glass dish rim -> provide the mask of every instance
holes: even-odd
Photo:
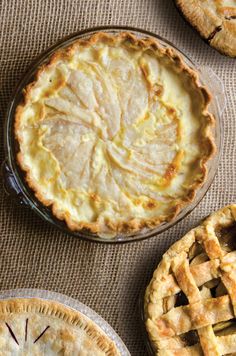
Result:
[[[4,134],[4,144],[6,160],[5,161],[13,175],[17,186],[24,198],[24,200],[31,209],[45,221],[51,224],[71,236],[79,238],[86,241],[101,243],[118,244],[132,242],[138,242],[158,235],[172,227],[183,219],[192,212],[201,201],[210,187],[216,175],[222,149],[222,125],[221,114],[217,105],[216,98],[213,97],[214,107],[214,115],[218,132],[217,152],[214,157],[210,161],[212,165],[214,159],[213,173],[210,177],[209,170],[206,180],[198,190],[196,195],[203,190],[200,197],[195,197],[193,201],[181,210],[180,214],[173,220],[160,225],[153,229],[147,229],[147,232],[140,231],[131,235],[119,235],[114,238],[104,238],[92,233],[81,231],[72,231],[62,222],[50,213],[50,207],[46,208],[40,203],[22,178],[23,174],[17,164],[15,158],[12,129],[14,122],[14,110],[20,101],[18,96],[21,96],[22,90],[27,84],[32,81],[37,68],[49,59],[53,53],[61,48],[68,46],[79,38],[88,36],[101,31],[116,33],[126,31],[132,32],[142,36],[150,36],[158,40],[164,46],[169,46],[182,55],[183,59],[198,72],[200,81],[205,85],[205,81],[202,78],[201,68],[188,57],[183,51],[167,40],[155,33],[142,29],[124,26],[98,26],[73,33],[61,39],[40,54],[36,58],[29,66],[25,73],[23,74],[14,91],[8,106],[5,123]],[[214,135],[216,139],[217,131]]]
[[[131,356],[130,352],[123,341],[119,335],[107,321],[99,314],[94,310],[85,304],[76,299],[61,293],[52,291],[34,288],[19,288],[15,289],[5,290],[0,291],[0,300],[8,300],[16,298],[19,299],[27,299],[38,298],[44,300],[48,300],[55,301],[64,305],[79,312],[96,324],[115,344],[119,351],[123,353],[120,353],[125,356]]]

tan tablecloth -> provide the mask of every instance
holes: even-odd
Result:
[[[236,61],[222,56],[206,45],[187,25],[179,15],[171,0],[0,0],[0,81],[1,85],[0,98],[0,109],[1,123],[3,123],[5,110],[13,89],[23,73],[34,57],[63,36],[84,28],[100,25],[129,25],[151,30],[170,40],[185,51],[193,60],[210,66],[224,82],[227,98],[227,107],[223,116],[224,126],[223,154],[217,177],[203,201],[190,216],[169,231],[158,237],[139,243],[116,246],[93,244],[69,237],[43,222],[32,212],[16,206],[6,197],[1,187],[0,202],[0,289],[31,287],[58,291],[79,299],[102,315],[115,329],[126,343],[132,355],[138,356],[146,354],[140,331],[137,307],[137,300],[141,289],[148,281],[155,266],[162,254],[173,241],[179,238],[203,217],[219,207],[236,200],[236,157],[235,146],[236,124]],[[4,157],[2,139],[1,140],[1,161]]]

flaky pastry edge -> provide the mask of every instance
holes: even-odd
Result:
[[[128,221],[120,221],[116,223],[112,221],[106,221],[106,225],[116,236],[120,233],[128,234],[137,232],[145,228],[153,229],[163,223],[173,221],[183,208],[194,200],[197,191],[207,179],[207,163],[216,152],[216,147],[214,138],[211,129],[215,122],[215,118],[208,110],[208,106],[211,101],[212,97],[208,89],[200,84],[198,73],[187,65],[182,58],[173,48],[167,47],[163,48],[155,38],[139,38],[129,32],[122,32],[117,35],[111,35],[103,32],[99,32],[86,39],[81,39],[77,40],[70,46],[64,49],[56,51],[50,58],[48,62],[40,67],[35,76],[35,81],[27,85],[23,92],[23,102],[16,108],[14,127],[15,136],[20,148],[21,138],[19,132],[21,114],[25,105],[30,101],[31,90],[37,82],[41,74],[49,67],[53,66],[62,58],[67,58],[73,55],[74,51],[81,46],[90,46],[102,41],[112,44],[129,42],[133,48],[138,48],[149,49],[162,56],[167,56],[178,70],[188,75],[195,87],[201,94],[205,103],[201,114],[205,117],[206,123],[204,127],[204,135],[202,136],[205,140],[204,145],[207,145],[208,154],[201,158],[201,167],[202,179],[192,185],[188,195],[174,206],[170,207],[173,211],[169,214],[150,219],[141,219],[133,218]],[[17,161],[20,167],[25,173],[25,180],[30,188],[34,191],[36,198],[44,205],[51,208],[53,215],[58,219],[66,222],[67,227],[72,231],[78,231],[85,230],[97,234],[101,233],[98,222],[94,222],[90,223],[81,221],[76,223],[66,212],[61,212],[56,203],[44,197],[37,183],[31,175],[30,169],[24,163],[24,157],[20,150],[17,155]]]
[[[91,320],[80,312],[67,307],[60,303],[53,301],[36,298],[12,298],[14,299],[2,300],[0,302],[0,320],[4,318],[13,314],[30,313],[34,314],[35,313],[41,314],[47,316],[51,316],[59,319],[74,327],[77,327],[84,330],[89,337],[107,356],[120,356],[119,352],[113,341]]]
[[[206,241],[208,236],[206,231],[212,231],[215,227],[219,228],[219,227],[223,226],[222,219],[225,223],[225,226],[229,227],[236,222],[236,203],[224,207],[219,210],[214,212],[208,216],[196,227],[192,229],[186,234],[172,245],[169,248],[163,255],[161,260],[157,266],[153,273],[152,278],[147,287],[145,292],[144,299],[144,314],[146,330],[150,340],[154,349],[158,352],[158,346],[151,341],[155,339],[155,331],[152,331],[152,326],[150,326],[149,321],[153,324],[152,318],[152,314],[148,310],[148,306],[150,302],[150,294],[155,293],[157,299],[158,292],[158,288],[154,288],[152,283],[156,280],[163,280],[166,274],[169,269],[171,264],[171,260],[176,256],[184,252],[188,253],[192,245],[197,241],[200,235],[202,240]],[[218,250],[214,249],[212,245],[211,246],[212,254],[217,254]],[[212,237],[209,236],[209,242]],[[221,221],[221,224],[218,222]]]
[[[209,12],[207,15],[201,6],[201,1],[197,0],[192,1],[182,0],[175,0],[176,5],[184,17],[189,23],[200,35],[210,46],[217,50],[222,54],[234,58],[236,57],[236,23],[231,23],[229,19],[219,16],[216,12],[214,16]],[[234,44],[233,49],[232,44]],[[235,11],[236,14],[236,8]]]

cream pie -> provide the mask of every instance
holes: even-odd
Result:
[[[175,356],[203,356],[236,355],[236,205],[230,205],[212,214],[201,224],[189,232],[182,238],[169,248],[160,262],[146,291],[145,300],[145,308],[146,326],[150,340],[156,355]]]
[[[210,45],[224,54],[232,57],[236,57],[236,0],[175,0],[177,5],[187,20],[198,30],[202,37],[206,39]]]
[[[72,356],[119,356],[120,354],[112,340],[92,321],[77,311],[56,302],[39,299],[25,299],[17,299],[0,300],[0,356]]]
[[[208,110],[211,97],[207,89],[200,84],[197,72],[186,65],[182,57],[172,48],[165,48],[152,38],[139,38],[130,33],[121,33],[117,35],[98,33],[89,38],[78,40],[70,46],[55,53],[47,64],[43,65],[38,71],[35,80],[24,89],[24,100],[17,108],[15,118],[15,133],[19,146],[18,161],[21,169],[25,171],[27,184],[35,191],[36,196],[45,206],[50,206],[55,217],[65,220],[70,230],[79,230],[86,229],[101,236],[113,237],[120,233],[131,233],[139,231],[143,228],[153,228],[176,217],[183,207],[194,199],[196,191],[205,181],[207,174],[207,162],[214,152],[215,146],[211,130],[215,120]]]

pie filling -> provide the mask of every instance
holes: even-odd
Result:
[[[219,1],[214,1],[214,4],[212,4],[213,10],[214,8],[219,17],[222,18],[222,23],[224,20],[228,21],[235,20],[236,18],[236,1],[234,0],[217,0]],[[222,30],[223,29],[222,25],[218,26],[217,26],[213,32],[209,35],[208,40],[209,41],[210,41],[215,37],[216,33]]]
[[[223,209],[209,217],[203,224],[190,232],[167,251],[154,274],[145,296],[145,312],[147,320],[146,326],[154,347],[158,355],[210,355],[226,355],[236,353],[236,204]]]
[[[47,205],[52,205],[54,214],[61,219],[65,219],[70,229],[88,228],[94,232],[110,236],[120,231],[135,231],[145,226],[152,227],[175,216],[181,206],[192,200],[196,189],[204,181],[206,174],[205,164],[213,150],[210,129],[212,118],[206,109],[210,95],[198,83],[196,75],[188,68],[177,54],[168,50],[161,50],[156,43],[149,40],[139,41],[127,33],[117,37],[101,34],[86,41],[81,41],[63,52],[55,55],[51,62],[38,73],[36,81],[26,89],[25,103],[18,107],[16,118],[16,135],[20,145],[19,162],[22,168],[27,171],[27,181],[36,192],[36,196]]]
[[[207,41],[210,42],[211,42],[211,41],[215,36],[216,34],[222,30],[222,26],[217,26],[219,27],[216,27],[212,33],[208,36]]]
[[[217,26],[208,37],[207,40],[211,45],[211,43],[219,32],[223,31],[224,29],[223,25],[219,25],[221,26]],[[227,21],[226,23],[233,20],[236,20],[236,16],[226,16],[224,19]]]
[[[236,223],[233,223],[230,227],[226,228],[222,228],[216,229],[216,233],[218,237],[220,244],[221,248],[228,253],[236,250]],[[228,294],[227,290],[224,285],[220,278],[215,278],[199,287],[200,292],[203,298],[216,298],[220,296],[223,296]],[[213,325],[213,330],[216,336],[225,335],[231,334],[234,331],[236,335],[236,320],[232,315],[232,319],[225,321],[220,322]],[[199,243],[195,242],[192,247],[193,254],[190,253],[190,267],[196,264],[203,262],[209,261],[209,257],[204,253],[202,247],[200,254],[199,247]],[[185,347],[194,345],[200,342],[198,334],[195,330],[192,330],[180,336],[183,343]],[[189,304],[188,300],[185,294],[182,291],[175,296],[176,298],[175,307],[187,305]]]

